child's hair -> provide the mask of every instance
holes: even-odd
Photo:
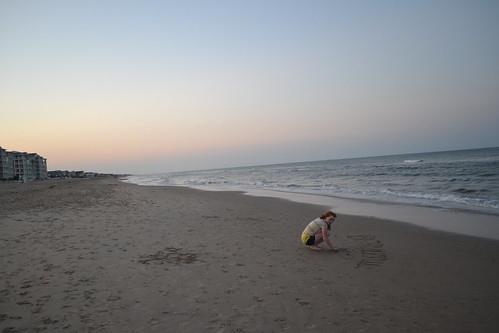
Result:
[[[323,220],[324,220],[329,217],[332,216],[335,218],[336,218],[336,213],[334,213],[334,212],[330,210],[326,212],[319,217]],[[328,230],[331,230],[331,224],[330,223],[328,224],[327,225]]]
[[[335,212],[334,214],[334,212],[330,210],[326,212],[319,217],[324,220],[325,219],[328,217],[332,216],[336,218],[337,216]]]

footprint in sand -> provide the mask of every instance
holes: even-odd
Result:
[[[184,264],[189,264],[194,263],[197,259],[197,254],[190,252],[182,252],[181,248],[168,247],[163,250],[158,251],[154,254],[141,256],[138,262],[144,264],[148,264],[152,263],[157,264],[161,264],[168,263],[177,265]]]
[[[299,305],[300,304],[302,306],[310,305],[310,302],[305,300],[303,300],[299,298],[295,298],[295,299]]]
[[[220,217],[216,215],[202,215],[202,218],[207,219],[219,219]]]

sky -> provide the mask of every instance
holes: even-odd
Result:
[[[0,146],[8,150],[36,152],[47,158],[49,170],[62,169],[138,174],[418,152],[499,146],[499,1],[184,1],[28,1],[0,0]]]

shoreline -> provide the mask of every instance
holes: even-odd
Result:
[[[499,216],[491,214],[485,214],[480,212],[424,206],[412,205],[401,203],[375,201],[371,200],[347,198],[333,197],[307,194],[289,193],[283,192],[276,195],[271,191],[262,190],[246,192],[250,195],[269,197],[279,197],[296,202],[329,206],[336,211],[345,214],[357,216],[371,217],[379,219],[388,220],[398,223],[405,223],[425,228],[430,230],[495,240],[499,240]]]
[[[329,207],[335,211],[344,214],[389,220],[398,223],[406,223],[433,230],[488,239],[499,240],[499,216],[494,214],[456,208],[455,209],[417,205],[412,205],[404,203],[378,201],[366,199],[348,198],[313,194],[260,189],[228,189],[205,186],[163,185],[142,185],[134,184],[140,186],[153,187],[183,187],[212,192],[226,192],[243,193],[251,196],[260,197],[279,198],[296,202]],[[124,180],[120,179],[123,183],[135,184]]]
[[[309,251],[300,244],[299,236],[308,221],[318,216],[327,207],[293,202],[278,198],[255,197],[233,192],[211,192],[182,187],[140,186],[107,179],[63,181],[53,184],[41,183],[18,187],[0,187],[0,283],[0,331],[51,331],[162,332],[171,330],[176,332],[329,331],[421,332],[494,332],[499,325],[496,314],[499,307],[499,241],[433,231],[403,223],[352,215],[340,214],[332,229],[332,243],[341,249],[338,253]]]

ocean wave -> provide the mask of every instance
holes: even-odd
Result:
[[[396,197],[406,198],[421,199],[432,202],[436,201],[441,202],[456,203],[485,208],[499,209],[499,200],[480,198],[463,197],[450,194],[437,194],[433,193],[411,192],[407,192],[393,191],[389,189],[381,190],[381,193]]]
[[[430,205],[445,208],[461,208],[482,211],[499,209],[499,175],[496,171],[499,165],[494,161],[499,159],[499,149],[489,150],[453,153],[432,153],[413,156],[375,157],[371,158],[295,163],[280,165],[245,167],[211,170],[180,172],[152,175],[137,175],[128,177],[126,181],[144,185],[171,185],[218,189],[252,190],[262,189],[353,198],[381,200],[389,202],[400,202],[419,205]],[[495,156],[493,163],[489,160],[478,162],[486,154]],[[473,162],[459,162],[467,158],[467,153]]]
[[[454,192],[464,194],[469,194],[474,193],[481,192],[481,190],[468,189],[464,188],[459,188],[451,191]]]
[[[161,176],[153,176],[141,175],[137,176],[135,175],[131,175],[133,176],[129,176],[122,178],[122,181],[129,183],[145,186],[158,186],[166,184],[168,181],[168,179]]]
[[[497,177],[499,174],[497,173],[486,173],[478,175],[480,177]]]

